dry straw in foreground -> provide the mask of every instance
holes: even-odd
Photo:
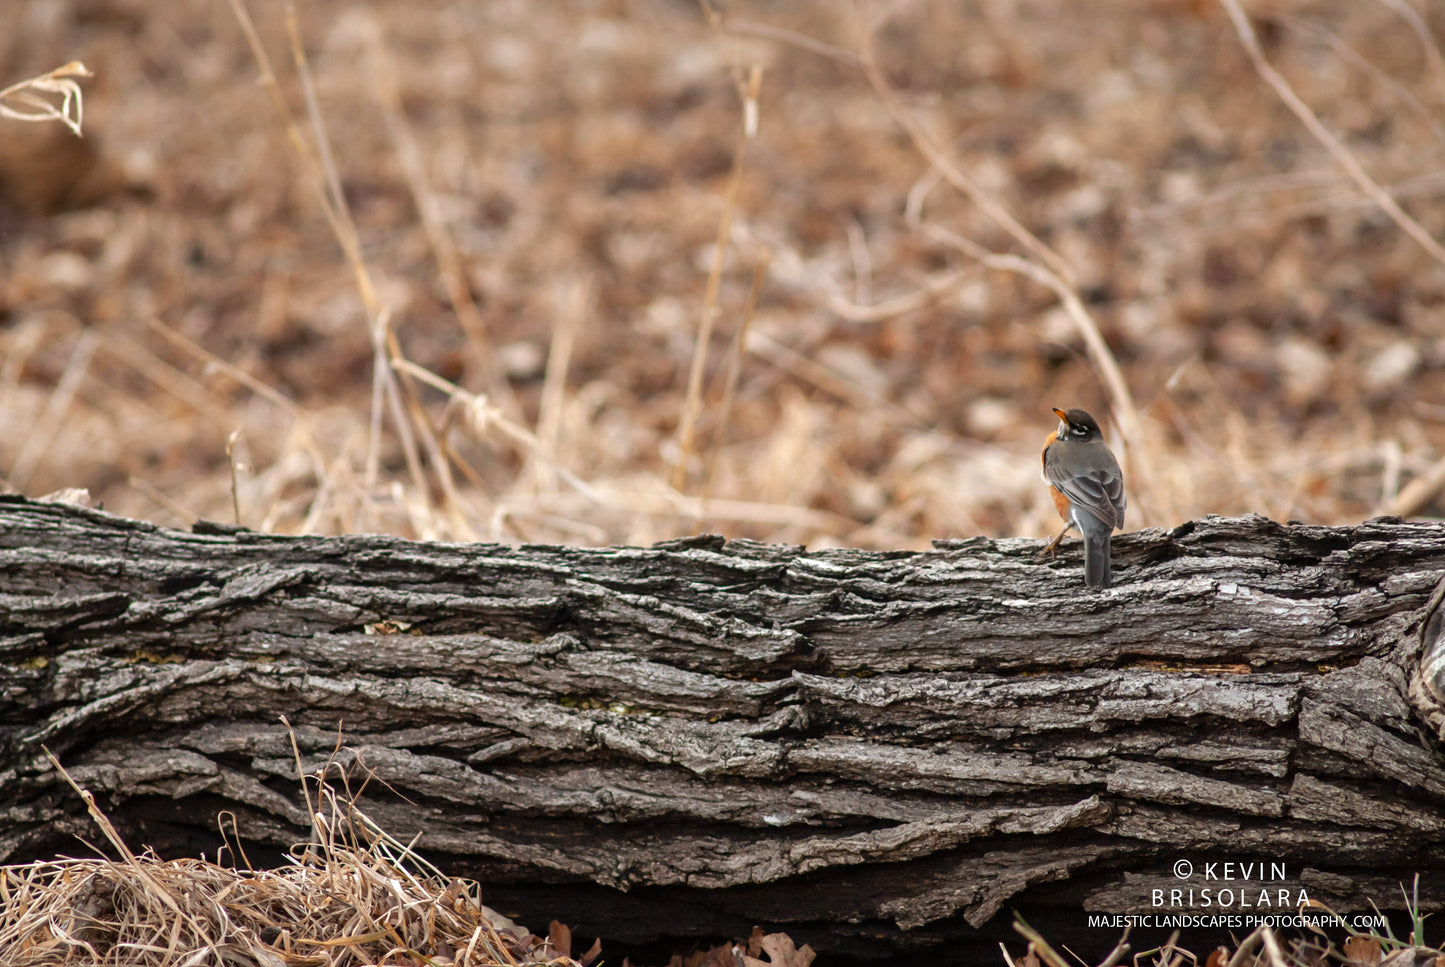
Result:
[[[596,944],[580,962],[569,957],[570,938],[566,927],[554,924],[551,938],[537,937],[481,903],[477,884],[450,880],[372,823],[349,798],[320,783],[313,815],[314,842],[293,849],[293,865],[277,870],[232,869],[199,859],[164,861],[149,852],[137,856],[124,844],[87,792],[77,789],[121,859],[61,859],[0,868],[0,962],[10,967],[52,967],[75,964],[135,967],[228,967],[241,964],[265,967],[349,967],[353,965],[456,965],[462,967],[588,966],[600,952]]]

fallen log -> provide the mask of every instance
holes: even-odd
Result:
[[[1341,912],[1400,908],[1399,883],[1418,878],[1425,911],[1445,902],[1444,634],[1439,606],[1445,577],[1445,525],[1379,518],[1350,528],[1282,524],[1259,517],[1214,518],[1116,537],[1114,588],[1083,588],[1077,541],[1048,562],[1034,539],[940,541],[931,552],[812,551],[704,536],[635,549],[421,543],[386,537],[284,537],[202,522],[186,533],[68,505],[0,497],[0,862],[76,852],[76,837],[93,838],[85,808],[44,757],[50,748],[131,841],[170,857],[217,853],[219,812],[231,812],[250,859],[276,858],[310,828],[291,748],[294,735],[305,770],[348,774],[370,816],[453,875],[480,879],[488,903],[533,923],[562,918],[581,934],[625,941],[745,934],[759,922],[822,951],[873,956],[1003,934],[1016,908],[1084,930],[1086,916],[1294,913],[1302,897]]]

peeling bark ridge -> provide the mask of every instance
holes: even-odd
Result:
[[[1038,560],[1041,541],[968,539],[923,553],[817,552],[702,536],[641,549],[429,544],[379,537],[289,538],[205,525],[188,534],[73,507],[0,498],[0,861],[80,850],[74,835],[93,836],[82,805],[42,756],[51,748],[132,840],[171,856],[216,851],[218,811],[233,811],[248,849],[282,848],[305,836],[306,816],[282,715],[294,725],[308,769],[327,761],[343,728],[341,766],[373,774],[362,801],[370,815],[454,874],[472,876],[519,904],[546,898],[551,915],[596,916],[584,931],[637,938],[779,927],[820,949],[921,947],[1008,919],[1010,907],[1113,914],[1293,913],[1300,893],[1345,912],[1400,905],[1399,883],[1417,874],[1426,911],[1445,898],[1445,760],[1440,743],[1445,657],[1439,590],[1445,577],[1445,526],[1384,519],[1342,529],[1224,518],[1116,537],[1114,588],[1083,588],[1076,540],[1052,562]]]

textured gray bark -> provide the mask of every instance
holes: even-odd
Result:
[[[293,724],[309,768],[325,762],[343,728],[342,766],[361,760],[376,776],[362,798],[367,813],[457,875],[475,876],[506,896],[548,898],[553,915],[634,937],[732,931],[763,922],[821,947],[920,945],[968,932],[1008,908],[1149,911],[1153,889],[1178,888],[1175,859],[1284,862],[1288,887],[1344,910],[1400,905],[1395,883],[1419,872],[1427,910],[1445,894],[1445,767],[1438,688],[1420,668],[1445,669],[1437,590],[1445,574],[1445,525],[1380,520],[1344,529],[1218,518],[1115,538],[1116,587],[1084,589],[1076,541],[1040,562],[1041,541],[966,539],[924,553],[820,552],[703,537],[643,549],[429,544],[380,537],[288,538],[208,526],[186,534],[70,506],[0,499],[0,861],[76,851],[73,835],[95,838],[83,807],[43,759],[48,746],[134,840],[173,855],[215,850],[217,811],[234,811],[248,848],[283,847],[306,837],[306,815],[282,715]]]

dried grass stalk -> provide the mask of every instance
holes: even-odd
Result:
[[[74,78],[93,75],[80,61],[72,61],[47,73],[14,84],[0,91],[0,117],[32,122],[59,121],[71,129],[77,136],[81,135],[83,104],[82,92]],[[54,101],[54,94],[61,96],[58,106]]]
[[[0,962],[10,967],[54,967],[76,964],[136,967],[230,967],[241,964],[271,967],[360,967],[364,965],[456,965],[460,967],[522,967],[579,963],[481,903],[478,884],[446,878],[407,847],[380,830],[355,804],[323,782],[316,791],[312,842],[292,849],[292,865],[276,870],[234,869],[199,859],[163,860],[148,850],[137,854],[122,844],[87,792],[81,796],[123,859],[65,858],[0,868]]]

